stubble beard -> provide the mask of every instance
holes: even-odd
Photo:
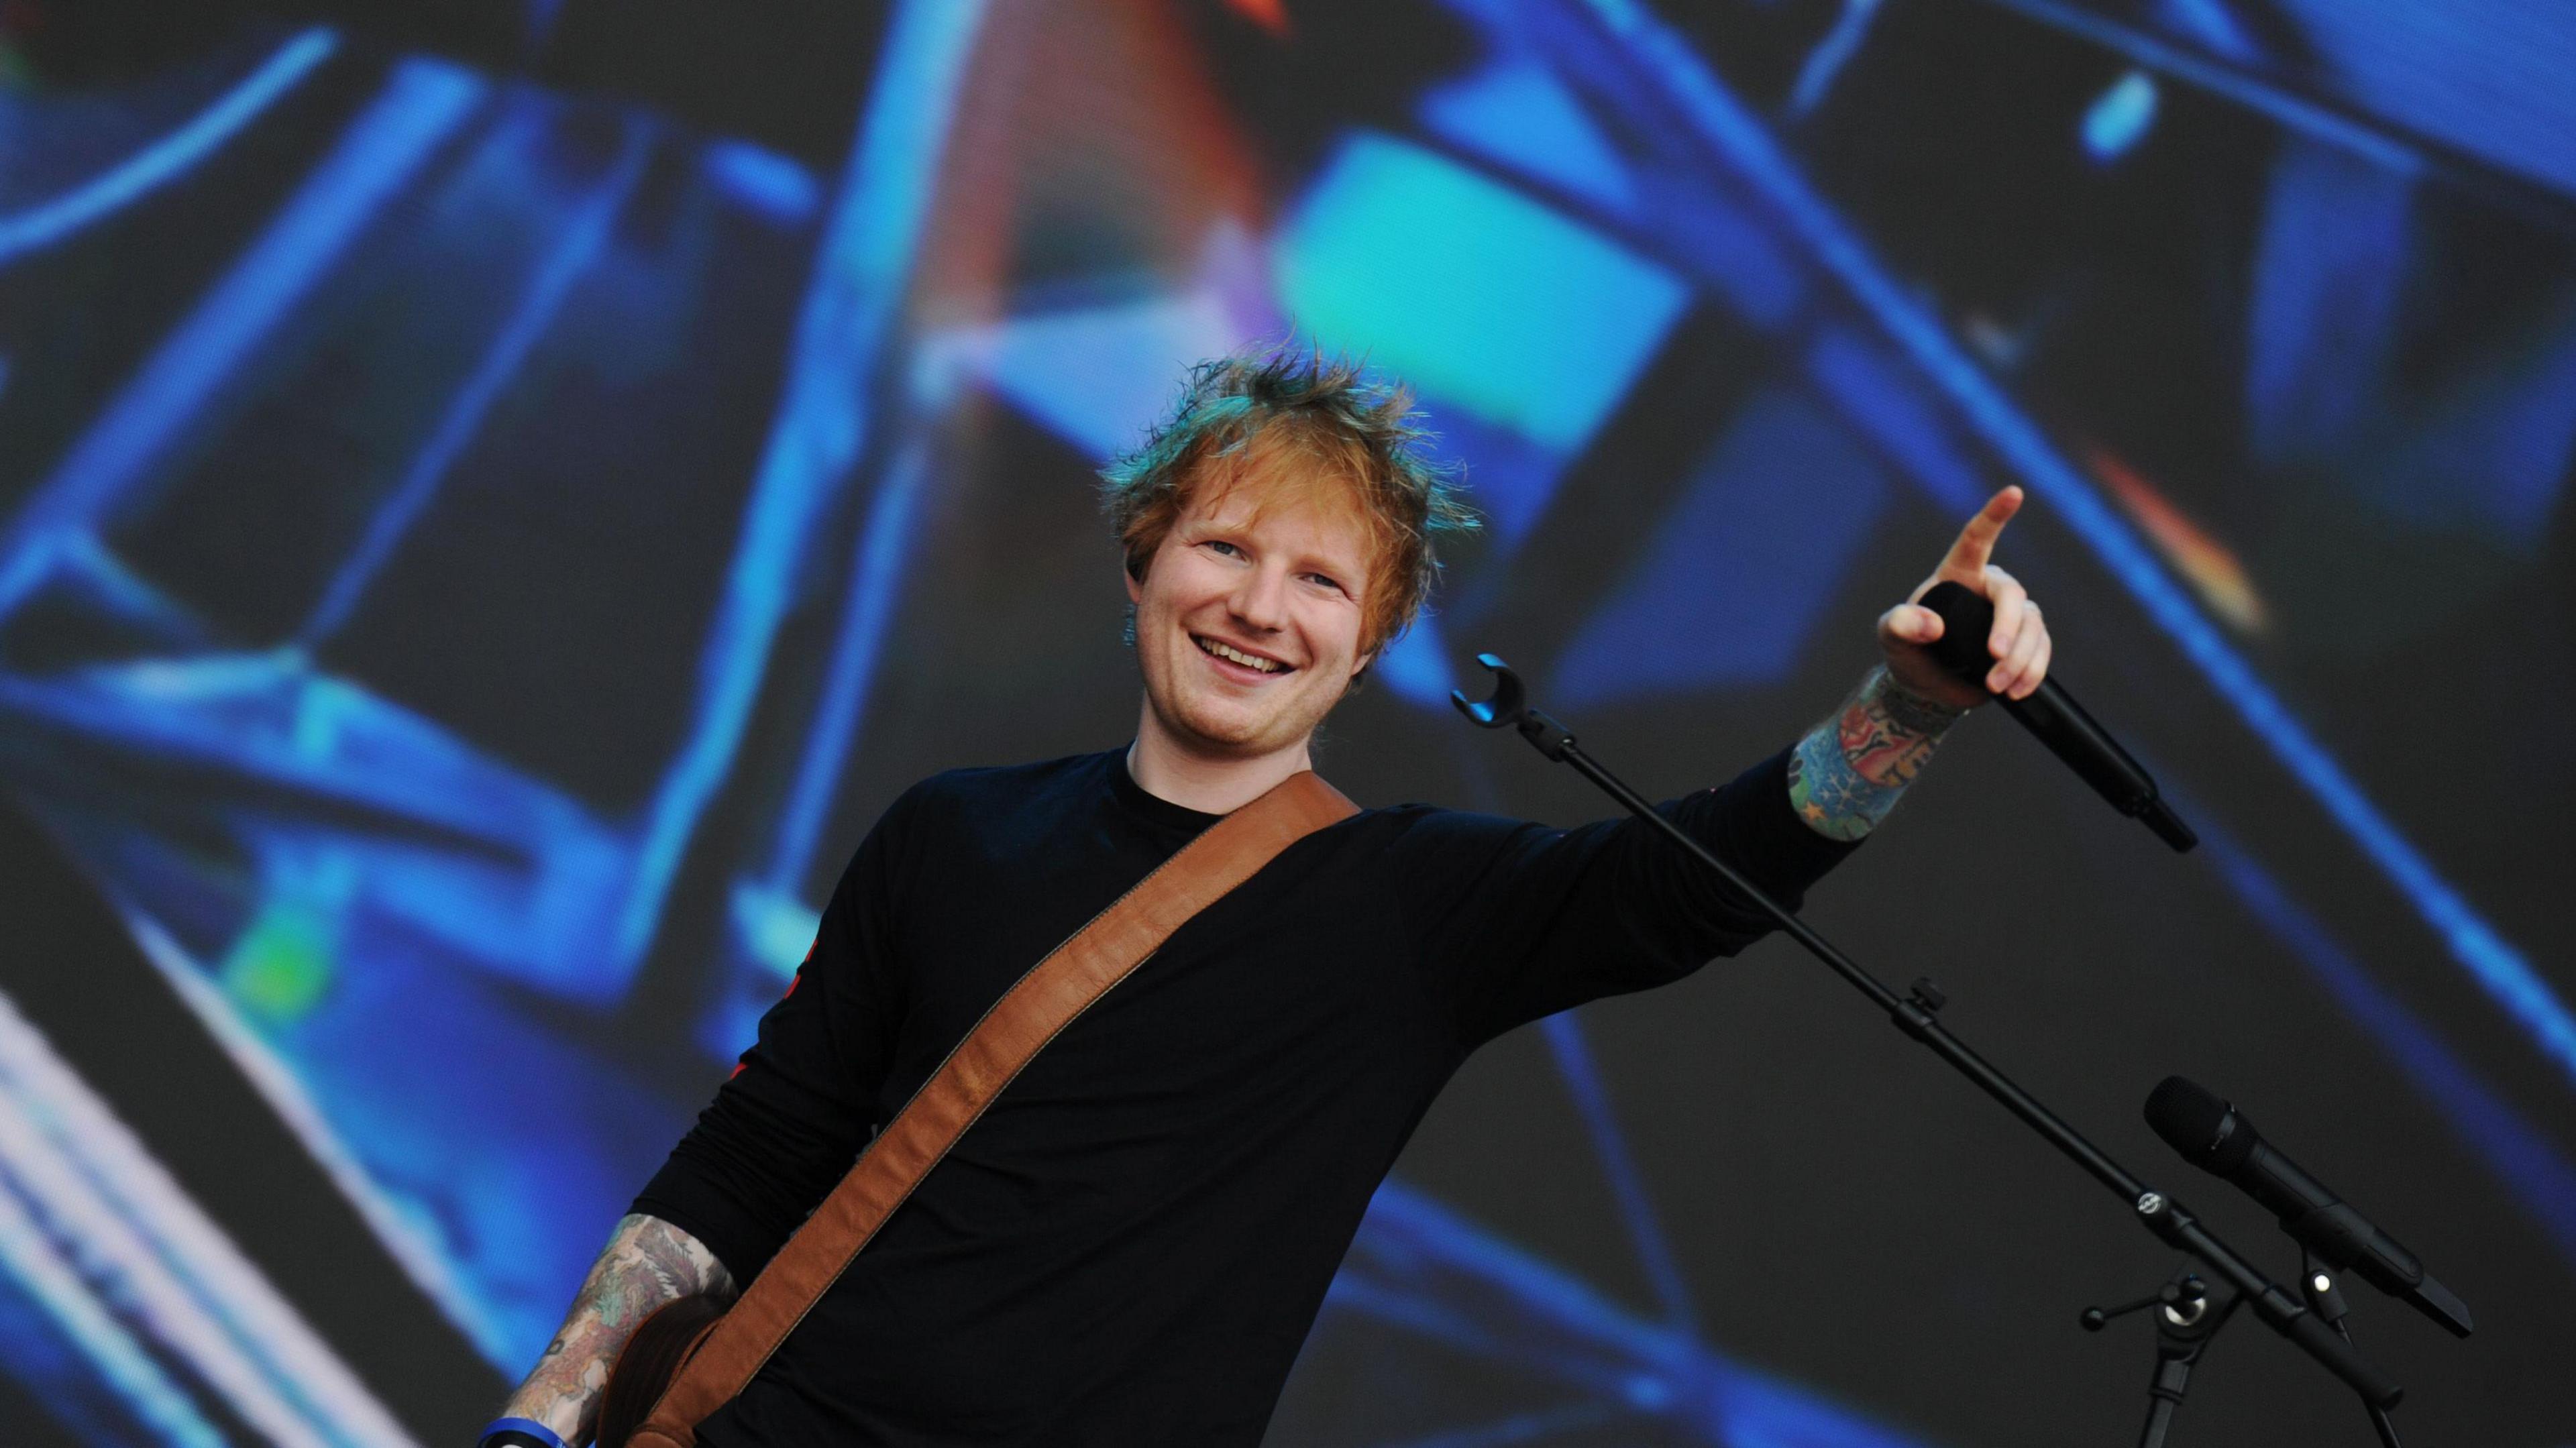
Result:
[[[1184,688],[1168,675],[1158,681],[1159,666],[1145,663],[1140,649],[1140,662],[1148,704],[1165,731],[1178,743],[1216,755],[1241,758],[1267,755],[1294,748],[1309,738],[1339,700],[1339,695],[1317,700],[1301,692],[1268,708],[1205,708],[1214,701],[1215,690]],[[1196,666],[1192,657],[1164,655],[1160,662],[1176,671]],[[1198,653],[1198,646],[1185,631],[1172,624],[1178,648]]]

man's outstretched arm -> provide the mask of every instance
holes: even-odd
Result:
[[[678,1298],[706,1291],[730,1296],[736,1289],[730,1273],[707,1247],[681,1228],[650,1215],[632,1214],[622,1219],[590,1270],[562,1326],[533,1371],[510,1398],[501,1415],[542,1422],[570,1445],[588,1443],[595,1429],[601,1395],[616,1357],[639,1323],[659,1307]]]

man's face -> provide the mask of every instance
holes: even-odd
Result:
[[[1359,652],[1371,549],[1359,519],[1314,495],[1326,489],[1269,486],[1257,465],[1231,487],[1208,487],[1184,509],[1152,557],[1144,580],[1127,579],[1136,610],[1136,645],[1150,705],[1161,723],[1184,747],[1222,757],[1253,757],[1300,745],[1330,710],[1368,659]]]

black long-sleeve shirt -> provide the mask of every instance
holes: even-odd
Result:
[[[747,1390],[700,1429],[710,1448],[803,1448],[808,1445],[1254,1444],[1375,1188],[1436,1094],[1472,1049],[1509,1028],[1590,999],[1666,983],[1761,936],[1767,924],[1711,875],[1633,819],[1570,830],[1410,804],[1368,811],[1307,837],[1175,933],[1158,953],[1043,1050],[846,1271]],[[633,1206],[691,1232],[746,1283],[1011,981],[1215,819],[1146,794],[1115,751],[1028,766],[943,773],[903,794],[860,846],[826,908],[812,953],[730,1079]],[[1790,903],[1851,848],[1825,840],[1794,817],[1778,755],[1726,785],[1663,806],[1697,838]]]

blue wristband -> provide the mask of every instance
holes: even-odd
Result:
[[[563,1440],[542,1422],[518,1417],[502,1417],[487,1425],[478,1437],[477,1448],[515,1448],[512,1438],[504,1435],[517,1435],[535,1448],[568,1448]]]

